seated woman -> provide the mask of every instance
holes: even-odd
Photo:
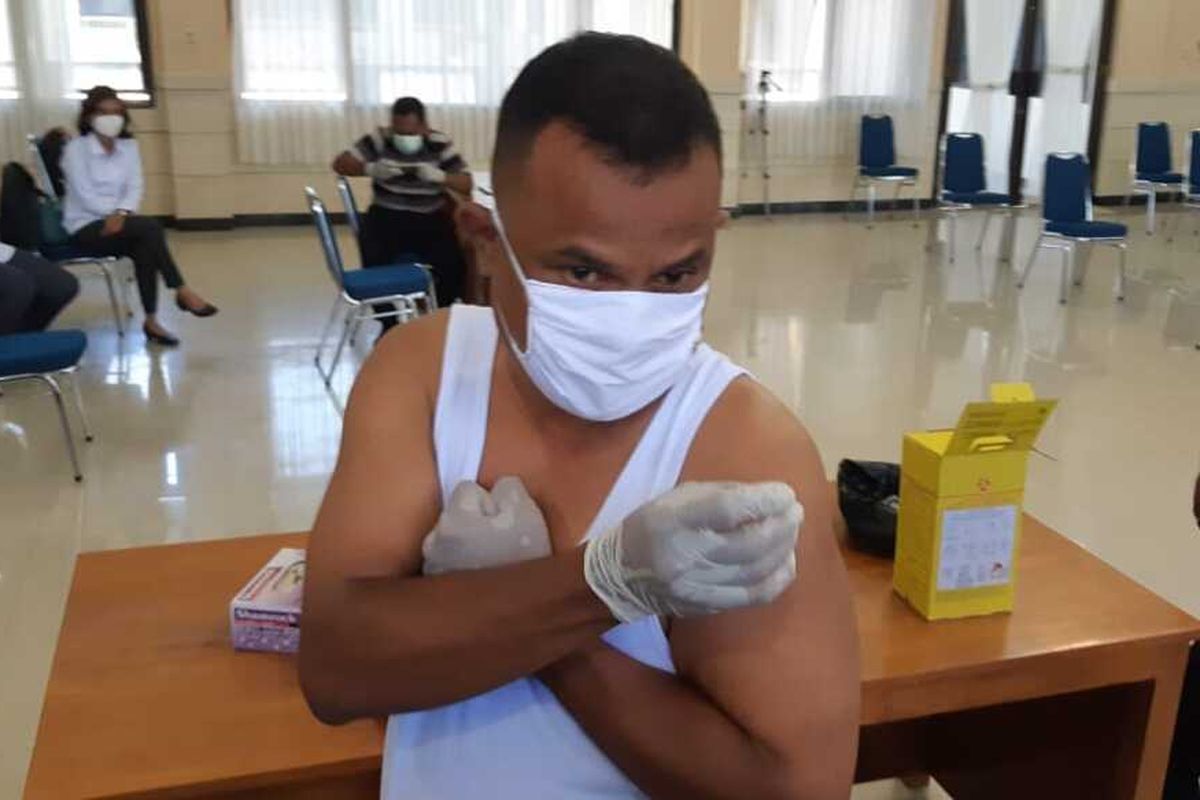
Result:
[[[187,286],[166,244],[163,228],[156,220],[136,213],[142,197],[143,182],[139,151],[130,131],[128,110],[113,88],[97,85],[85,95],[78,121],[79,136],[68,143],[63,153],[62,168],[66,183],[63,223],[75,244],[90,254],[130,257],[134,263],[139,293],[145,314],[143,329],[148,342],[169,346],[179,345],[179,340],[159,323],[156,317],[158,288],[157,281],[160,274],[168,288],[176,289],[176,304],[180,309],[201,317],[216,314],[218,309]]]

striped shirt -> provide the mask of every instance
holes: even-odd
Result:
[[[348,151],[365,164],[384,159],[410,165],[425,163],[435,165],[449,174],[467,171],[467,164],[455,149],[449,136],[439,131],[432,131],[425,136],[422,148],[414,154],[406,155],[394,145],[391,127],[380,127],[360,138]],[[405,173],[382,181],[373,179],[373,202],[388,209],[421,213],[433,213],[442,210],[446,203],[442,184],[425,181],[416,175]]]

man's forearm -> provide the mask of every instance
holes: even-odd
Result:
[[[680,678],[638,662],[605,645],[576,652],[538,674],[594,742],[640,788],[653,798],[790,798],[798,796],[784,757],[760,742],[699,691]]]
[[[470,173],[466,172],[451,172],[446,175],[445,185],[450,189],[469,198],[471,197],[473,186],[473,179]]]
[[[315,713],[323,720],[336,723],[359,717],[378,716],[453,703],[531,674],[594,639],[614,622],[606,607],[588,588],[582,576],[581,550],[505,567],[456,573],[434,577],[375,578],[344,581],[334,587],[314,587],[306,602],[300,664],[302,686]]]

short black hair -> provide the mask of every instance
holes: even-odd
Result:
[[[581,32],[544,50],[524,67],[506,93],[500,108],[492,166],[493,176],[526,157],[538,133],[553,121],[560,121],[574,128],[616,165],[632,167],[638,174],[637,181],[647,181],[660,172],[686,166],[696,146],[710,146],[721,160],[721,133],[709,96],[694,74],[673,52],[632,35],[589,32]]]
[[[393,104],[391,111],[393,117],[415,114],[422,123],[426,123],[426,110],[424,105],[419,99],[409,96],[398,98]]]
[[[106,100],[119,100],[122,104],[122,115],[125,123],[118,138],[132,138],[130,115],[127,106],[119,97],[114,89],[105,85],[96,85],[87,91],[82,101],[79,115],[77,119],[77,125],[80,135],[86,135],[92,132],[91,118],[95,113],[102,102]]]

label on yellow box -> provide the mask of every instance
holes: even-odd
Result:
[[[1024,384],[999,384],[992,387],[992,402],[969,403],[954,430],[907,433],[904,441],[894,580],[894,589],[928,620],[1009,611],[1012,607],[1027,456],[1057,401],[1033,399],[1032,389]]]

